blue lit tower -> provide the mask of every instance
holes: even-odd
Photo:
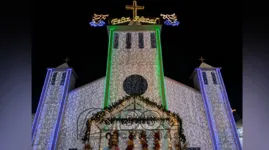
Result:
[[[203,62],[204,58],[201,58],[202,64],[197,68],[196,68],[192,76],[193,78],[194,85],[201,93],[203,99],[207,117],[212,139],[213,146],[215,150],[222,150],[226,149],[237,150],[242,150],[242,149],[237,132],[236,125],[233,116],[232,111],[227,94],[220,70],[220,68],[213,67]]]
[[[38,106],[32,127],[32,144],[33,149],[56,149],[55,147],[57,140],[59,129],[61,123],[63,111],[64,111],[65,103],[69,90],[74,88],[76,76],[72,69],[65,63],[56,68],[48,68],[46,77],[44,83]]]

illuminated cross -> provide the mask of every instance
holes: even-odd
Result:
[[[67,57],[64,59],[65,63],[66,63],[71,60]]]
[[[132,6],[130,5],[126,5],[126,9],[129,10],[133,10],[133,20],[137,15],[137,10],[144,10],[144,6],[138,6],[136,0],[133,0],[133,5]]]
[[[207,60],[202,57],[199,59],[203,64],[204,60]]]

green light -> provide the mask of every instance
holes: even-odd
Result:
[[[166,99],[166,95],[164,79],[163,65],[162,58],[162,53],[160,35],[160,31],[161,25],[153,25],[133,26],[116,26],[112,25],[114,26],[108,26],[109,33],[109,37],[108,56],[107,65],[106,76],[104,98],[103,108],[106,107],[108,107],[110,104],[110,83],[112,67],[112,52],[113,54],[112,47],[114,39],[113,35],[115,30],[120,31],[134,31],[139,30],[139,31],[143,30],[146,31],[155,30],[156,34],[156,41],[157,49],[156,62],[155,60],[156,66],[156,73],[158,81],[159,87],[160,85],[159,91],[162,104],[167,111],[168,107]]]
[[[113,33],[114,35],[114,29],[116,28],[109,28],[109,38],[108,55],[107,63],[106,76],[105,86],[104,99],[103,108],[106,107],[108,107],[110,103],[110,77],[111,73],[112,55],[112,46],[114,38]]]
[[[158,52],[158,72],[160,76],[161,92],[162,101],[162,105],[165,106],[165,109],[168,110],[168,105],[166,99],[165,83],[164,78],[163,64],[162,57],[162,50],[161,46],[160,33],[160,28],[155,28],[156,30],[156,34],[157,42],[156,40]]]

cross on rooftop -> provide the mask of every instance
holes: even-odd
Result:
[[[67,57],[64,59],[65,63],[66,63],[71,60]]]
[[[133,18],[134,20],[137,15],[137,10],[144,10],[144,6],[139,6],[137,5],[137,1],[135,0],[133,0],[133,5],[126,5],[126,9],[129,10],[133,10]]]
[[[200,59],[199,59],[201,62],[202,63],[205,61],[203,60],[207,60],[202,57],[204,56],[200,57]]]

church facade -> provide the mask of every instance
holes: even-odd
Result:
[[[193,88],[183,84],[164,76],[162,57],[161,40],[160,36],[161,32],[161,25],[143,24],[143,20],[133,19],[138,17],[135,13],[129,24],[117,25],[111,25],[107,27],[109,35],[107,66],[106,76],[95,81],[74,89],[76,80],[76,75],[73,69],[69,67],[66,63],[56,68],[48,68],[47,73],[36,114],[33,122],[32,137],[33,150],[63,150],[102,149],[108,146],[110,141],[107,136],[115,135],[113,131],[117,131],[117,141],[114,145],[119,149],[124,149],[133,144],[135,149],[145,149],[142,145],[146,145],[147,149],[156,149],[155,137],[157,132],[163,134],[159,134],[159,149],[185,149],[190,148],[202,150],[242,150],[239,140],[235,124],[224,83],[221,74],[220,68],[214,67],[202,62],[200,66],[194,69],[192,77],[195,87]],[[172,125],[167,125],[161,124],[149,127],[151,123],[145,123],[150,119],[155,125],[158,120],[165,118],[171,122],[175,116],[181,117]],[[140,134],[144,133],[147,140],[147,144],[141,144]],[[179,135],[179,139],[177,140],[167,136],[168,132],[173,135]],[[147,111],[152,118],[144,117]],[[102,124],[105,120],[109,120],[109,124]],[[129,137],[135,132],[134,139]],[[96,121],[94,125],[90,126],[93,120]],[[144,121],[145,126],[139,123]],[[96,116],[96,114],[104,114],[101,116]],[[134,123],[137,127],[132,127]],[[85,149],[85,145],[90,146]],[[178,127],[174,127],[176,123]]]

